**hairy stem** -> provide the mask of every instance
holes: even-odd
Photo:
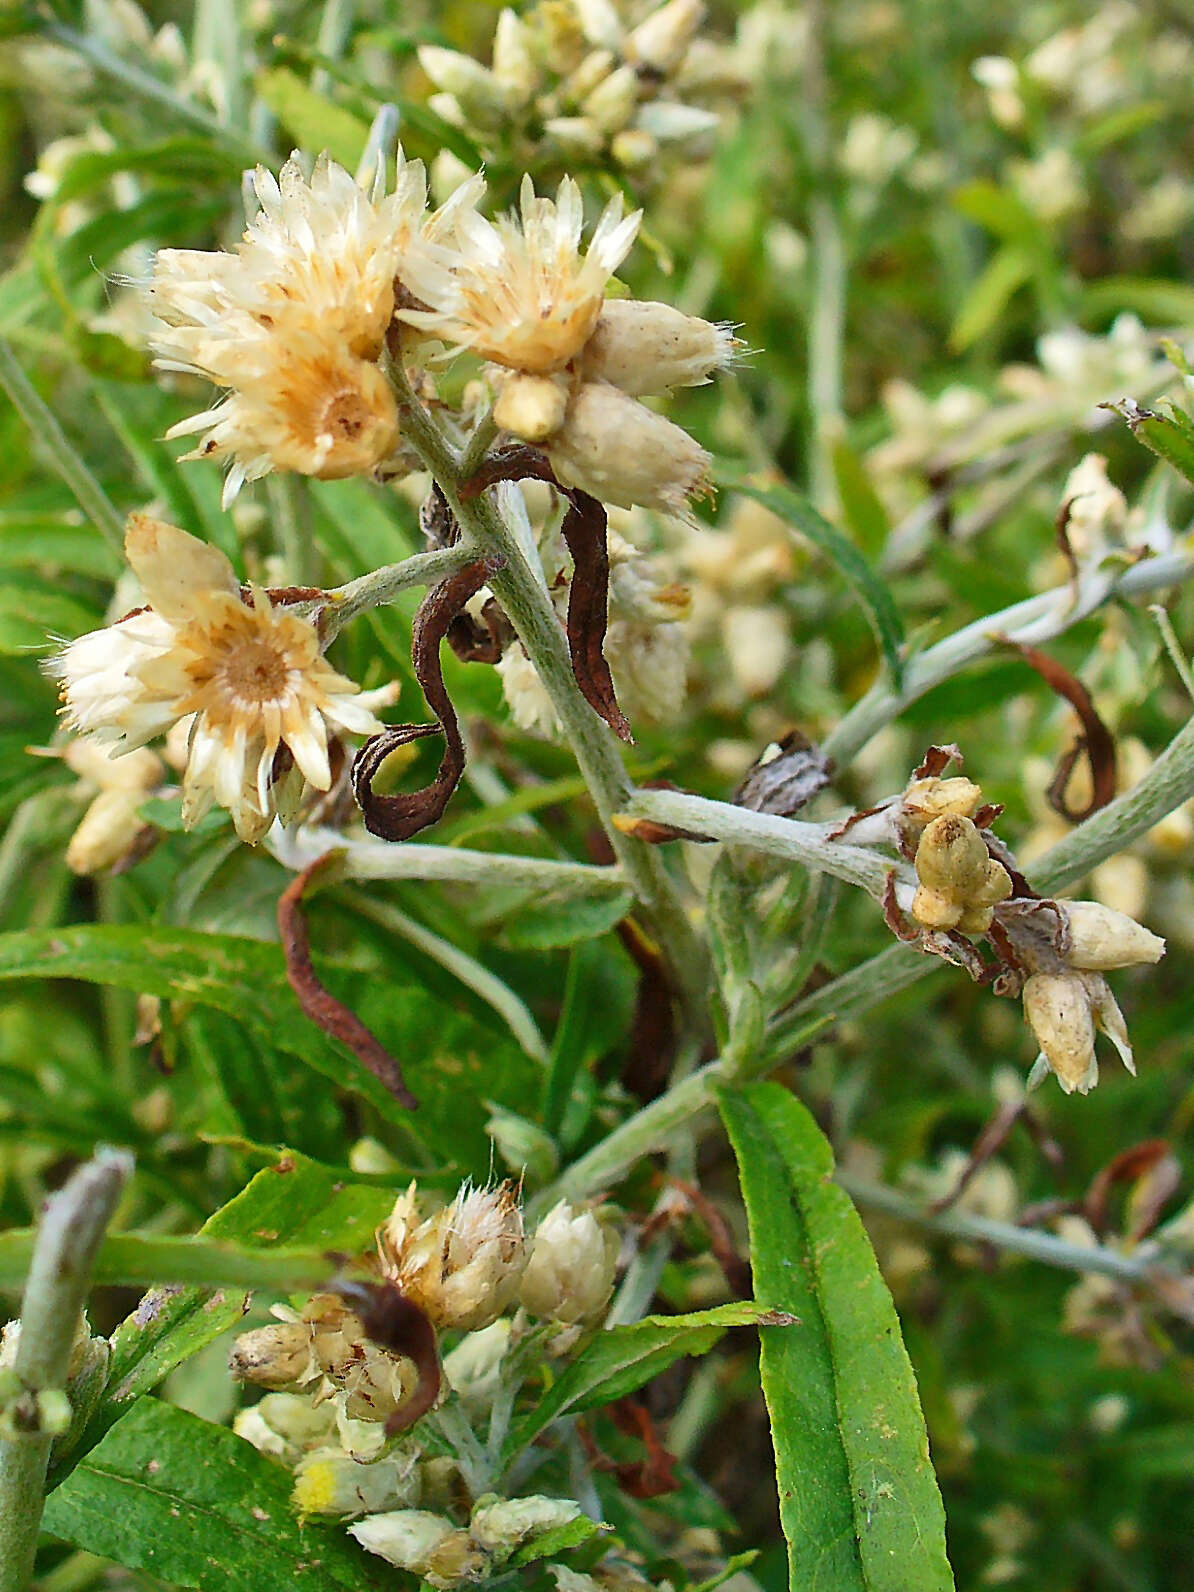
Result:
[[[1097,570],[1083,575],[1076,590],[1068,584],[977,620],[908,661],[898,691],[883,680],[866,693],[826,739],[821,749],[842,769],[876,733],[929,690],[1005,646],[1007,640],[1036,646],[1061,634],[1114,597],[1138,595],[1177,584],[1194,574],[1194,561],[1187,553],[1169,553],[1137,563],[1118,574]]]
[[[327,603],[322,620],[323,633],[330,640],[348,623],[367,610],[391,603],[403,592],[415,587],[436,584],[466,565],[476,555],[468,548],[452,547],[416,554],[399,562],[380,568],[325,593]]]
[[[37,1235],[21,1308],[21,1331],[13,1369],[23,1397],[63,1389],[98,1246],[133,1166],[127,1153],[102,1150],[47,1203]],[[0,1437],[0,1592],[24,1592],[31,1579],[44,1501],[45,1478],[53,1436],[37,1428],[35,1415],[29,1428],[11,1437]]]
[[[574,679],[565,635],[546,589],[531,567],[513,530],[507,525],[493,489],[465,502],[458,493],[463,477],[458,457],[408,385],[396,361],[391,375],[405,408],[404,432],[434,476],[465,535],[483,550],[502,554],[506,564],[489,582],[541,679],[573,751],[615,855],[638,900],[643,919],[669,962],[691,1025],[698,1028],[706,1023],[707,958],[660,856],[650,848],[618,832],[611,819],[629,800],[631,788],[611,731],[582,697]]]

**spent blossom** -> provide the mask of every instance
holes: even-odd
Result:
[[[454,1201],[420,1222],[415,1184],[399,1197],[379,1237],[384,1265],[388,1275],[437,1327],[474,1331],[491,1324],[515,1298],[526,1260],[522,1211],[514,1184],[507,1182],[492,1189],[463,1187]]]
[[[325,661],[313,621],[274,604],[266,591],[254,587],[247,602],[225,554],[177,528],[144,515],[130,517],[124,550],[150,604],[113,624],[75,639],[48,662],[48,672],[58,679],[68,728],[110,746],[112,757],[130,752],[189,720],[189,749],[183,781],[183,819],[190,826],[215,802],[229,810],[240,838],[255,844],[277,816],[291,816],[305,782],[319,791],[330,789],[329,731],[368,735],[381,730],[367,696]]]

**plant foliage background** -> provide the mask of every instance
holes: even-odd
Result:
[[[405,1113],[296,1008],[277,941],[276,901],[293,876],[265,850],[241,846],[222,812],[187,834],[168,791],[140,809],[154,844],[126,871],[79,878],[63,854],[93,792],[55,755],[55,690],[36,665],[48,646],[120,614],[120,557],[62,478],[81,459],[120,519],[145,506],[228,552],[242,572],[329,587],[421,549],[415,497],[367,483],[268,478],[222,513],[218,472],[159,439],[197,406],[198,384],[151,371],[130,278],[158,247],[227,247],[242,227],[241,170],[299,147],[355,165],[380,106],[397,105],[407,154],[479,161],[473,134],[440,120],[415,47],[438,42],[488,61],[497,10],[484,4],[319,6],[203,0],[194,10],[98,3],[7,8],[0,47],[0,331],[65,435],[0,408],[0,1172],[0,1284],[18,1290],[42,1199],[99,1142],[130,1147],[137,1165],[114,1226],[146,1243],[100,1269],[92,1325],[117,1334],[108,1385],[48,1500],[41,1585],[293,1585],[317,1540],[321,1579],[347,1588],[400,1577],[328,1526],[295,1524],[287,1474],[227,1430],[241,1394],[224,1369],[249,1277],[180,1243],[201,1227],[240,1246],[362,1253],[406,1180],[448,1198],[462,1180],[521,1171],[528,1199],[550,1186],[665,1088],[670,1058],[641,968],[616,931],[628,899],[417,879],[333,884],[308,909],[323,976],[400,1059],[421,1110]],[[636,723],[630,773],[726,802],[755,757],[791,728],[839,750],[837,782],[817,815],[863,808],[903,787],[927,744],[956,742],[1021,860],[1067,832],[1044,794],[1074,731],[1068,708],[1013,651],[991,643],[897,712],[846,720],[928,645],[1068,580],[1054,527],[1069,471],[1095,450],[1132,507],[1126,544],[1185,554],[1190,489],[1100,402],[1182,392],[1159,343],[1194,324],[1188,100],[1194,21],[1186,6],[1038,3],[1008,10],[923,1],[711,6],[704,30],[735,66],[706,147],[632,176],[596,156],[578,172],[593,198],[623,180],[646,208],[644,236],[620,274],[635,292],[735,326],[750,351],[727,377],[674,399],[671,412],[715,454],[722,488],[699,537],[656,526],[657,548],[694,590],[693,649],[684,708],[662,724]],[[1116,976],[1140,1065],[1082,1097],[1045,1085],[953,1208],[1130,1256],[1165,1233],[1169,1294],[956,1235],[928,1203],[951,1193],[984,1126],[1018,1107],[1034,1046],[1016,1007],[944,968],[886,995],[869,963],[892,943],[875,902],[793,863],[760,908],[763,862],[743,860],[733,883],[750,897],[720,951],[762,1000],[772,1084],[723,1084],[722,1111],[685,1122],[672,1155],[638,1153],[600,1185],[621,1210],[634,1283],[621,1320],[725,1308],[730,1314],[663,1333],[642,1407],[677,1465],[678,1490],[644,1502],[593,1469],[598,1507],[648,1580],[696,1587],[746,1549],[761,1550],[738,1574],[764,1587],[943,1586],[941,1567],[919,1560],[919,1510],[933,1511],[906,1367],[854,1350],[892,1330],[859,1228],[829,1184],[822,1129],[855,1192],[915,1370],[959,1586],[1163,1589],[1183,1584],[1194,1445],[1187,1280],[1194,897],[1189,783],[1168,820],[1098,867],[1080,890],[1143,919],[1170,942],[1161,966]],[[474,752],[471,775],[428,842],[477,851],[591,862],[599,826],[570,753],[512,723],[493,670],[448,659],[445,675]],[[1186,723],[1191,705],[1148,603],[1163,602],[1180,641],[1194,618],[1181,579],[1066,624],[1051,652],[1089,687],[1130,784]],[[344,630],[334,659],[367,688],[400,681],[401,717],[423,716],[409,661],[414,590]],[[802,1327],[764,1327],[762,1377],[780,1450],[780,1502],[754,1327],[738,1327],[709,1235],[752,1261],[756,1298],[801,1316]],[[599,1450],[638,1457],[603,1408],[638,1381],[607,1368],[572,1396]],[[824,1243],[858,1257],[842,1293],[824,1277],[803,1304],[785,1294],[784,1261]],[[850,1437],[849,1405],[894,1404],[890,1449],[864,1455]],[[529,151],[491,137],[485,152],[495,204],[512,200]],[[175,1294],[135,1328],[136,1281],[225,1286],[223,1294]],[[671,841],[666,866],[707,890],[713,849]],[[553,1494],[592,1460],[569,1432],[548,1452]],[[801,1558],[812,1532],[863,1543],[837,1567]],[[159,1486],[130,1514],[118,1483],[153,1456]],[[642,1228],[676,1181],[704,1192],[665,1224]],[[865,1488],[897,1502],[869,1548]],[[121,1442],[104,1465],[87,1461],[107,1427]],[[264,1275],[254,1310],[294,1289]],[[563,167],[531,149],[541,188]],[[731,483],[752,482],[791,529]]]

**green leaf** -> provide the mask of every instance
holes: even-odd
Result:
[[[1015,292],[1033,277],[1034,261],[1030,252],[1009,244],[997,252],[969,288],[958,310],[949,335],[949,347],[955,352],[964,352],[995,326]]]
[[[297,1589],[369,1589],[378,1583],[374,1565],[337,1524],[299,1523],[290,1506],[291,1475],[231,1432],[170,1405],[148,1399],[139,1403],[48,1500],[44,1521],[46,1531],[71,1544],[177,1585],[221,1592],[293,1592]]]
[[[367,1185],[346,1183],[333,1171],[292,1152],[258,1173],[237,1196],[208,1219],[201,1230],[202,1236],[266,1250],[307,1248],[356,1254],[371,1248],[374,1232],[394,1203],[391,1191]],[[108,1387],[89,1434],[92,1442],[136,1400],[154,1388],[166,1374],[240,1320],[244,1307],[244,1291],[239,1287],[229,1295],[201,1287],[153,1289],[115,1332]]]
[[[295,73],[284,67],[276,67],[259,74],[255,84],[258,96],[276,116],[290,137],[304,150],[316,154],[326,151],[338,162],[350,170],[356,169],[365,147],[369,130],[367,124],[352,113],[316,92]]]
[[[1194,483],[1194,424],[1179,410],[1172,408],[1168,416],[1141,407],[1130,399],[1104,405],[1127,422],[1136,439],[1178,471],[1188,481]]]
[[[894,682],[898,686],[902,676],[902,663],[899,650],[904,638],[903,626],[887,585],[851,540],[821,515],[807,499],[789,487],[781,485],[760,487],[729,468],[718,468],[717,475],[719,484],[750,497],[772,511],[829,558],[851,587],[867,614]]]
[[[0,569],[27,568],[46,574],[62,571],[110,580],[120,573],[122,566],[115,552],[103,538],[76,513],[52,514],[15,512],[0,514]]]
[[[179,136],[136,147],[123,146],[109,151],[85,151],[75,156],[67,163],[54,191],[52,203],[60,205],[92,192],[117,173],[130,172],[163,176],[176,186],[184,179],[192,178],[199,182],[237,181],[241,164],[229,150],[208,139]]]
[[[562,947],[603,935],[625,918],[631,906],[632,894],[627,888],[610,895],[586,896],[568,891],[545,892],[520,909],[511,913],[500,922],[498,937],[501,943],[512,948],[538,950]]]
[[[287,982],[281,949],[276,945],[224,935],[210,935],[158,925],[78,925],[47,931],[0,935],[0,979],[49,977],[85,980],[167,998],[190,999],[229,1013],[339,1086],[353,1088],[389,1119],[402,1122],[408,1114],[362,1064],[323,1034],[303,1014]]]
[[[73,638],[96,627],[100,622],[100,615],[72,597],[33,578],[22,579],[14,576],[0,582],[0,654],[17,655],[34,651],[47,652],[54,642]]]
[[[878,557],[884,551],[891,528],[887,513],[867,475],[862,460],[842,437],[834,442],[831,450],[834,475],[843,514],[853,536],[868,558]]]
[[[761,1328],[761,1372],[776,1452],[782,1526],[787,1540],[791,1592],[948,1592],[954,1584],[945,1553],[944,1516],[912,1372],[893,1305],[861,1223],[847,1195],[832,1182],[832,1151],[807,1110],[778,1084],[762,1083],[721,1093],[720,1107],[737,1159],[749,1223],[756,1293],[769,1304],[797,1315],[803,1325],[794,1333]]]
[[[565,1524],[555,1527],[528,1543],[517,1551],[510,1561],[510,1565],[518,1567],[544,1559],[552,1559],[590,1540],[604,1528],[586,1516],[582,1515]]]
[[[1101,321],[1125,311],[1134,311],[1148,323],[1185,329],[1194,326],[1194,287],[1184,282],[1155,278],[1108,276],[1084,285],[1081,302],[1084,319]]]
[[[1032,211],[1013,190],[1001,187],[992,181],[981,179],[962,185],[952,194],[952,203],[959,212],[1006,242],[1029,243],[1040,236],[1041,224]]]
[[[507,1461],[528,1445],[552,1422],[562,1416],[605,1405],[637,1389],[680,1357],[705,1354],[728,1327],[756,1325],[776,1315],[754,1303],[732,1303],[690,1314],[645,1317],[638,1322],[598,1332],[510,1436],[504,1453]]]

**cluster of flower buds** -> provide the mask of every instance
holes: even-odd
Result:
[[[519,1303],[529,1315],[569,1326],[596,1318],[609,1300],[618,1248],[616,1237],[588,1211],[577,1211],[562,1201],[539,1223],[528,1242],[515,1186],[507,1181],[493,1189],[463,1188],[453,1201],[422,1220],[415,1185],[399,1198],[378,1239],[385,1273],[437,1328],[477,1332],[494,1324],[507,1308]]]
[[[475,209],[485,189],[480,176],[463,183],[439,211],[428,213],[424,169],[398,155],[396,190],[386,197],[381,164],[372,197],[325,155],[307,177],[297,155],[286,163],[278,181],[261,169],[254,180],[261,209],[235,253],[160,250],[146,294],[160,325],[151,341],[160,367],[202,374],[228,391],[222,403],[177,425],[171,434],[206,433],[195,456],[232,460],[224,496],[275,468],[325,478],[408,471],[417,462],[400,447],[398,403],[380,362],[396,320],[413,331],[487,360],[497,392],[494,418],[509,435],[544,447],[562,484],[582,489],[603,502],[685,515],[691,498],[707,489],[709,457],[690,436],[638,399],[704,381],[729,361],[736,343],[729,330],[660,304],[605,298],[608,282],[635,240],[640,214],[625,216],[620,196],[609,202],[582,255],[583,201],[577,184],[565,177],[554,200],[537,196],[528,176],[522,184],[519,216],[489,221]]]
[[[540,165],[547,161],[617,166],[635,178],[653,178],[670,158],[691,162],[706,153],[719,118],[710,106],[740,94],[746,87],[730,47],[697,36],[706,11],[701,0],[666,0],[636,20],[628,20],[611,0],[545,0],[521,16],[508,7],[499,14],[489,67],[452,50],[427,45],[419,50],[420,64],[438,90],[429,103],[446,121],[467,131],[488,156],[519,165]]]
[[[689,640],[686,624],[690,608],[688,588],[670,578],[660,561],[631,544],[611,528],[607,537],[609,565],[608,620],[603,647],[619,702],[633,721],[671,723],[682,709],[686,692]],[[497,666],[507,704],[516,723],[523,729],[550,738],[561,732],[548,694],[520,642],[512,641],[504,650]],[[539,548],[546,584],[562,619],[566,616],[571,594],[572,571],[559,536],[554,534]]]
[[[467,1526],[458,1526],[447,1516],[427,1510],[406,1508],[372,1515],[349,1527],[349,1532],[363,1547],[400,1569],[414,1573],[433,1588],[446,1589],[477,1582],[498,1571],[516,1551],[570,1524],[581,1515],[580,1506],[573,1501],[538,1495],[507,1499],[488,1493],[475,1502]]]
[[[848,821],[836,831],[863,843],[890,843],[914,863],[918,884],[910,904],[910,924],[900,908],[894,873],[884,905],[889,924],[899,937],[962,967],[997,994],[1022,997],[1026,1019],[1041,1050],[1028,1080],[1031,1087],[1052,1071],[1065,1092],[1087,1093],[1098,1081],[1095,1031],[1105,1032],[1130,1073],[1136,1070],[1124,1019],[1104,976],[1107,971],[1157,962],[1165,951],[1164,941],[1125,914],[1093,901],[1066,902],[1036,896],[1020,873],[1011,854],[989,828],[1002,809],[983,803],[981,788],[966,778],[941,776],[958,749],[934,747],[901,795]],[[984,959],[970,937],[985,937],[995,960]]]
[[[161,773],[157,759],[136,750],[185,722],[188,736],[182,799],[183,820],[191,826],[216,802],[230,812],[241,840],[258,842],[276,816],[287,822],[297,811],[306,785],[325,792],[333,782],[328,740],[341,732],[366,736],[382,729],[372,709],[393,700],[389,688],[367,694],[327,665],[314,619],[274,601],[261,587],[244,594],[225,554],[177,528],[142,515],[132,515],[124,548],[149,604],[113,624],[75,639],[48,661],[47,671],[59,681],[66,724],[83,737],[69,755],[98,782],[104,747],[128,769],[128,781],[115,772],[72,843],[79,871],[90,871],[125,853],[137,804]]]

